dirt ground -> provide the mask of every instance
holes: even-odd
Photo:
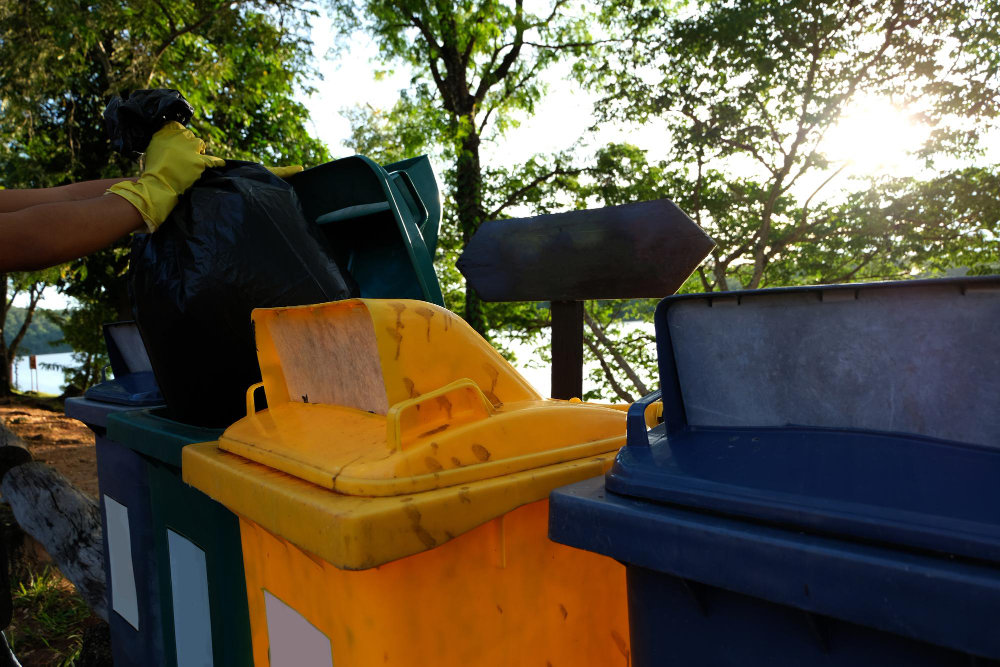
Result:
[[[84,636],[97,630],[103,625],[90,611],[71,583],[64,579],[41,550],[38,562],[29,566],[32,574],[23,580],[11,582],[14,613],[12,622],[6,633],[23,667],[71,667],[87,662],[81,655]],[[96,498],[98,490],[95,439],[93,433],[81,422],[65,417],[59,399],[16,396],[0,402],[0,418],[8,428],[22,438],[34,459],[52,466],[78,488]]]
[[[78,488],[95,498],[98,497],[98,485],[95,440],[94,434],[81,422],[66,417],[63,413],[42,407],[41,402],[37,405],[19,403],[0,404],[0,418],[7,424],[8,428],[23,439],[35,460],[42,461],[56,469]]]

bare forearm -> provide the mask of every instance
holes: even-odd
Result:
[[[90,199],[103,195],[112,185],[125,180],[136,181],[136,177],[126,179],[122,178],[86,181],[52,188],[0,190],[0,213],[19,211],[36,205],[64,202],[78,201]]]
[[[81,201],[42,204],[10,213],[0,213],[0,272],[37,270],[70,261],[104,248],[120,238],[147,228],[139,213],[130,203],[116,195],[104,195]]]

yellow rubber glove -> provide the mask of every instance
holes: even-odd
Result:
[[[273,167],[265,165],[265,168],[278,177],[284,179],[288,178],[290,176],[303,171],[303,166],[297,165],[282,167]]]
[[[138,209],[150,232],[154,232],[166,219],[177,203],[179,197],[198,180],[206,168],[225,166],[225,160],[204,154],[205,144],[190,131],[176,121],[169,121],[153,135],[145,155],[145,168],[137,182],[124,181],[114,185],[107,191],[124,198]]]

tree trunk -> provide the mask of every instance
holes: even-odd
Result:
[[[0,492],[8,503],[17,522],[26,533],[41,543],[66,578],[73,583],[82,597],[99,617],[108,621],[100,510],[97,501],[75,488],[62,475],[43,463],[29,460],[30,456],[19,437],[0,422]]]
[[[5,344],[0,340],[0,398],[5,398],[12,395],[13,379],[13,366],[12,361],[8,356],[8,352]]]
[[[119,320],[122,321],[134,319],[129,292],[129,287],[127,274],[123,274],[115,281],[113,290],[114,294],[114,300]]]
[[[483,220],[482,197],[482,177],[479,150],[480,136],[471,129],[469,134],[462,140],[461,151],[456,163],[456,186],[455,195],[459,225],[462,235],[463,248],[469,242]],[[485,337],[487,326],[483,310],[482,300],[467,281],[464,319],[479,333]],[[475,127],[474,118],[470,123],[471,127]]]
[[[5,334],[6,319],[8,310],[7,294],[8,292],[8,275],[5,273],[0,273],[0,398],[10,396],[12,392],[12,361],[8,355]]]

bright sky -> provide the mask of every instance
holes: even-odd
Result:
[[[511,166],[524,162],[533,154],[554,152],[567,149],[582,137],[589,146],[599,146],[614,141],[627,141],[646,149],[651,161],[665,156],[669,148],[669,137],[661,125],[654,123],[641,127],[607,126],[592,134],[587,132],[594,122],[592,110],[597,95],[581,90],[569,75],[569,64],[562,64],[545,73],[548,91],[533,117],[523,119],[521,126],[510,130],[505,138],[495,144],[483,144],[483,163]],[[407,87],[410,73],[406,68],[375,81],[377,47],[364,36],[356,36],[350,43],[350,52],[326,58],[335,37],[329,20],[322,18],[313,23],[314,52],[325,80],[314,82],[318,92],[304,101],[312,111],[314,132],[328,144],[335,155],[347,153],[342,143],[350,136],[350,124],[338,111],[358,105],[369,104],[376,108],[389,108],[395,103],[400,89]],[[862,99],[853,106],[840,124],[831,131],[828,144],[831,159],[851,163],[824,191],[835,194],[838,182],[846,184],[849,176],[881,171],[899,176],[919,174],[922,166],[907,155],[907,150],[919,144],[927,136],[928,128],[913,122],[906,110],[895,107],[886,99]],[[827,174],[817,173],[803,178],[798,188],[805,197],[826,178]],[[1000,141],[994,141],[988,156],[990,162],[1000,162]],[[444,165],[434,165],[440,171]]]
[[[325,58],[333,45],[335,34],[328,19],[315,19],[313,29],[314,53],[324,80],[312,83],[318,92],[303,100],[312,112],[314,133],[327,143],[334,155],[347,153],[342,144],[350,135],[350,124],[338,111],[358,105],[369,104],[376,108],[390,109],[398,97],[398,91],[408,86],[410,75],[409,68],[398,69],[391,75],[376,81],[374,74],[381,66],[374,60],[378,54],[376,44],[362,36],[355,36],[349,43],[349,52]],[[549,70],[545,79],[549,85],[549,91],[531,118],[525,118],[521,126],[510,131],[502,144],[483,146],[483,161],[508,166],[524,163],[532,154],[556,152],[572,146],[594,122],[591,112],[596,95],[581,90],[569,80],[569,66],[565,64]],[[665,152],[666,140],[655,124],[638,129],[610,127],[599,132],[595,141],[599,144],[626,140],[650,148],[655,158],[657,145]]]

